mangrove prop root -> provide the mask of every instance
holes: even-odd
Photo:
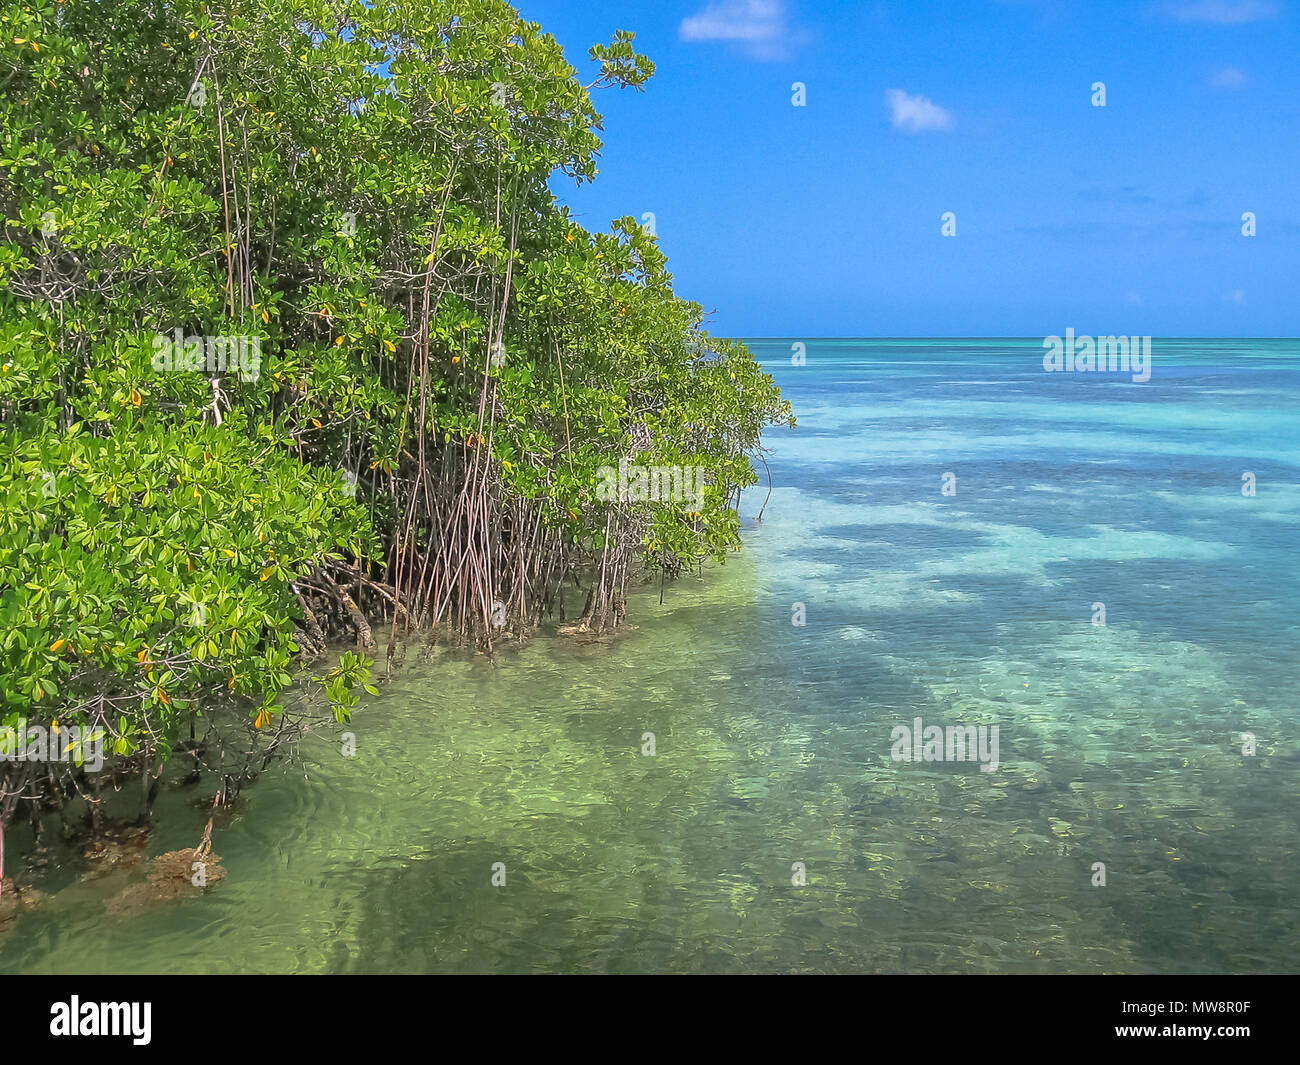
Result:
[[[317,654],[323,652],[326,646],[326,639],[316,615],[299,592],[296,597],[303,612],[304,624]]]

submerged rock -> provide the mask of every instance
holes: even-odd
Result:
[[[6,877],[0,885],[0,921],[5,920],[21,909],[30,909],[49,899],[49,895],[30,886],[16,883],[13,878]]]
[[[225,877],[225,870],[220,867],[220,856],[200,848],[191,848],[162,854],[152,860],[145,880],[128,887],[106,903],[108,913],[117,915],[136,912],[176,899],[199,896],[210,886]]]
[[[110,827],[99,836],[88,841],[82,851],[83,858],[94,865],[88,876],[97,878],[105,875],[118,868],[130,868],[140,864],[149,843],[150,833],[148,827],[129,825]]]
[[[14,927],[14,918],[21,912],[30,911],[48,900],[51,896],[32,887],[18,884],[11,878],[6,877],[0,884],[0,940],[4,939]]]

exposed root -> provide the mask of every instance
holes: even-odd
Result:
[[[324,653],[328,644],[325,635],[315,613],[299,591],[295,590],[296,597],[303,614],[305,630],[297,629],[295,633],[295,638],[301,648],[310,656],[314,657]]]

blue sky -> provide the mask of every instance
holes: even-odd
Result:
[[[729,336],[1039,336],[1062,333],[1296,337],[1300,329],[1300,0],[892,0],[599,0],[514,0],[524,16],[554,35],[586,81],[595,74],[585,49],[628,29],[658,67],[644,94],[610,89],[596,94],[605,122],[601,175],[581,189],[557,180],[555,189],[585,225],[604,228],[612,217],[652,212],[680,294],[713,310],[712,330]],[[1242,236],[1242,214],[1255,213],[1257,236]],[[793,83],[806,85],[806,107],[792,106]],[[941,215],[956,215],[956,236],[943,237]],[[1105,82],[1106,107],[1093,106],[1093,83]]]

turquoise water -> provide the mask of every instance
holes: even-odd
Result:
[[[495,660],[438,651],[409,663],[356,717],[357,756],[343,758],[332,726],[304,740],[301,763],[268,773],[213,841],[229,876],[203,897],[140,915],[106,917],[104,903],[131,874],[86,881],[75,865],[34,875],[52,899],[0,939],[0,972],[602,971],[887,972],[1277,972],[1300,968],[1300,741],[1295,730],[1299,639],[1300,341],[1154,341],[1152,377],[1042,372],[1040,341],[807,341],[807,366],[790,365],[791,340],[752,343],[798,412],[799,429],[769,434],[774,488],[761,525],[753,524],[767,485],[746,493],[747,547],[722,569],[635,597],[632,629],[608,647],[543,636]],[[894,762],[890,730],[921,717],[925,724],[998,726],[1000,765],[991,773],[970,762]],[[183,792],[164,797],[152,853],[193,845],[207,816]],[[1241,494],[1245,471],[1256,475],[1257,495]],[[1094,862],[1105,863],[1106,886],[1093,886]],[[1245,731],[1257,737],[1254,756],[1241,754]],[[643,733],[654,732],[656,754],[642,755]],[[942,495],[944,473],[955,474],[956,495]]]

